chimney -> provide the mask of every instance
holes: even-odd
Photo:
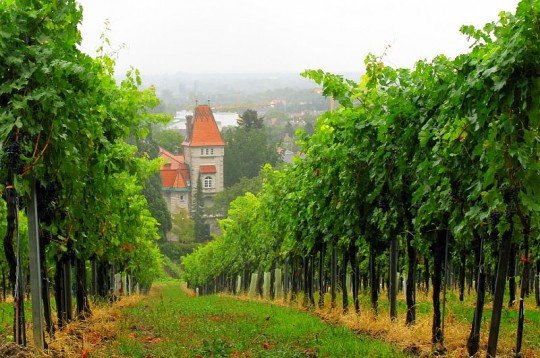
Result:
[[[186,115],[186,141],[187,141],[191,140],[192,136],[193,120],[193,116],[191,115]]]

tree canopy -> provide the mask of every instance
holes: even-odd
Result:
[[[245,110],[242,115],[239,115],[237,122],[239,126],[244,128],[248,131],[252,129],[259,129],[263,128],[264,123],[263,121],[263,117],[259,117],[257,111],[250,109]]]
[[[269,136],[261,118],[257,117],[257,111],[249,110],[244,113],[246,120],[246,124],[235,127],[225,129],[222,134],[225,144],[224,167],[224,184],[226,188],[238,183],[242,177],[251,178],[256,177],[264,164],[268,163],[275,166],[280,160],[280,156],[277,152],[277,145],[269,142]]]
[[[182,142],[184,141],[184,137],[182,135],[178,130],[168,129],[161,129],[155,126],[152,132],[152,139],[161,147],[167,150],[172,153],[182,154],[183,152]]]

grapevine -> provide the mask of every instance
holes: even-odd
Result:
[[[430,61],[418,61],[412,69],[394,69],[384,64],[382,58],[372,55],[366,58],[366,70],[359,83],[319,70],[308,70],[303,74],[323,87],[323,94],[332,96],[341,105],[333,112],[324,113],[319,119],[313,135],[300,137],[304,158],[280,170],[265,169],[266,181],[262,191],[249,199],[259,203],[243,212],[242,198],[223,226],[236,231],[224,231],[224,235],[183,260],[189,285],[206,287],[206,293],[221,289],[219,283],[279,265],[289,273],[292,291],[296,290],[296,274],[310,275],[313,265],[309,260],[316,254],[326,255],[327,264],[319,267],[318,277],[334,271],[330,250],[324,251],[325,244],[339,252],[338,268],[344,278],[351,276],[354,300],[358,268],[368,266],[365,260],[369,257],[370,275],[375,275],[377,266],[388,275],[391,261],[384,261],[396,238],[407,248],[406,270],[415,279],[422,279],[416,265],[422,264],[424,277],[432,275],[434,288],[433,301],[434,318],[432,342],[437,353],[445,351],[440,305],[443,300],[450,259],[460,266],[488,267],[493,272],[507,264],[504,260],[510,256],[508,243],[513,242],[528,255],[531,239],[537,244],[540,208],[536,203],[540,188],[537,133],[540,122],[540,61],[540,6],[538,1],[521,1],[514,14],[502,13],[498,22],[488,24],[482,31],[465,25],[461,32],[475,40],[470,52],[451,59],[441,55]],[[488,345],[489,354],[496,352],[498,327],[494,317]],[[469,355],[477,354],[478,325],[472,326]],[[407,324],[414,324],[414,293],[408,303]],[[225,254],[237,258],[240,253],[250,260],[229,262],[224,266]],[[504,285],[498,285],[493,294],[496,302],[504,293]],[[484,296],[478,298],[476,316],[481,317]],[[470,257],[466,253],[480,248],[487,254]],[[372,291],[372,304],[376,310],[378,292]],[[310,280],[308,276],[303,281],[309,296]],[[500,307],[493,306],[493,317],[500,316]],[[410,292],[416,290],[415,281],[409,281]],[[344,310],[348,304],[344,290]],[[352,263],[359,256],[361,263]]]

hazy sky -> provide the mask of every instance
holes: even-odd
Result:
[[[430,59],[441,52],[451,57],[468,51],[468,43],[458,30],[463,23],[478,26],[497,19],[500,11],[515,12],[518,0],[239,0],[78,0],[83,5],[82,50],[92,55],[100,43],[99,38],[105,27],[105,20],[109,19],[111,31],[108,36],[115,48],[122,44],[126,47],[119,53],[118,70],[122,72],[131,65],[148,74],[187,72],[192,73],[300,72],[308,68],[338,73],[363,71],[363,59],[370,52],[381,55],[387,45],[391,45],[384,62],[395,67],[411,67],[418,59]]]

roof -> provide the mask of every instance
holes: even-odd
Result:
[[[184,144],[191,146],[224,146],[224,142],[222,138],[218,127],[211,110],[208,105],[201,105],[196,107],[193,118],[193,122],[190,135],[188,134],[189,137]]]
[[[167,165],[169,169],[178,169],[180,163],[184,163],[185,162],[185,158],[183,155],[175,154],[161,147],[159,147],[159,157],[165,159],[167,163],[164,165]]]
[[[178,170],[161,170],[160,172],[162,180],[162,186],[168,188],[176,188],[174,189],[186,188],[188,187],[187,183],[185,179]]]
[[[217,173],[216,166],[214,165],[200,165],[199,172],[201,174],[213,174]]]
[[[188,166],[184,160],[184,156],[180,155],[174,154],[160,147],[160,151],[159,156],[167,161],[160,167],[160,174],[162,181],[162,188],[185,189],[190,187],[190,175]]]

